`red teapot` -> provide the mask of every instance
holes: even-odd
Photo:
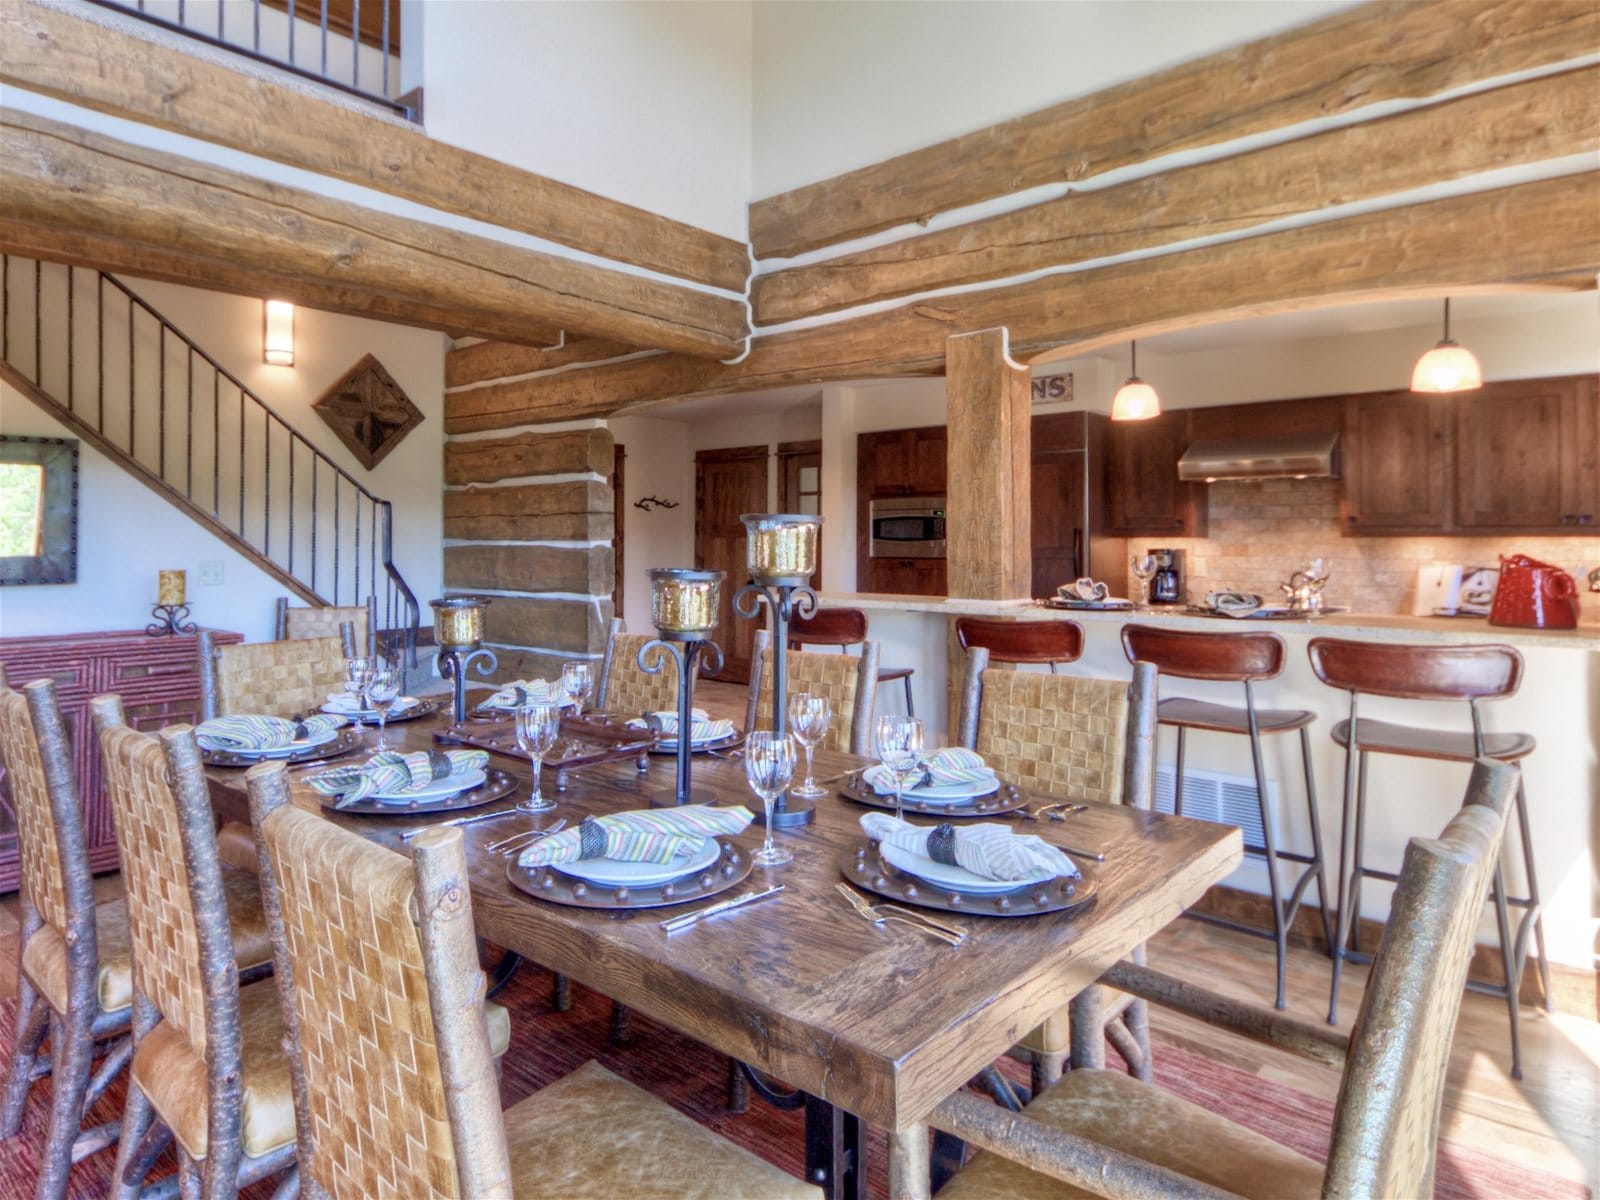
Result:
[[[1492,625],[1532,628],[1574,629],[1578,622],[1578,604],[1576,583],[1571,575],[1555,566],[1535,560],[1525,555],[1500,557],[1501,567],[1488,621]]]

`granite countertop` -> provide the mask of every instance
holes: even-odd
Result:
[[[819,598],[823,607],[855,607],[870,611],[922,612],[952,616],[1007,616],[1045,619],[1064,618],[1087,623],[1121,623],[1131,620],[1174,627],[1215,630],[1233,625],[1288,635],[1359,635],[1376,640],[1424,642],[1498,642],[1521,646],[1576,649],[1600,653],[1600,599],[1582,593],[1579,626],[1573,630],[1525,629],[1489,625],[1487,618],[1414,616],[1397,614],[1340,613],[1302,619],[1230,621],[1156,607],[1146,612],[1051,609],[1032,601],[994,601],[922,596],[823,592]]]

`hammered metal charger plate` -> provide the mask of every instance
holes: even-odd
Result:
[[[417,698],[417,703],[399,711],[391,710],[384,724],[390,726],[432,715],[449,706],[450,700],[449,696]],[[316,710],[322,714],[343,716],[350,720],[359,715],[364,725],[375,728],[377,724],[376,711],[368,709],[332,712],[325,706]]]
[[[384,801],[371,797],[339,807],[333,797],[318,793],[318,799],[325,809],[343,814],[410,817],[415,815],[473,808],[512,794],[519,785],[518,780],[504,771],[488,769],[483,783],[448,796],[409,802]]]
[[[717,861],[701,871],[652,887],[605,887],[582,881],[549,867],[521,867],[514,856],[506,866],[507,879],[518,889],[536,898],[575,907],[620,911],[655,908],[706,899],[731,889],[747,879],[753,866],[749,855],[729,842],[718,841],[722,848]]]
[[[280,762],[291,764],[323,760],[338,757],[359,746],[361,742],[361,732],[353,727],[347,726],[340,729],[336,737],[330,741],[316,746],[309,746],[288,755],[264,756],[258,753],[241,754],[231,751],[201,749],[202,760],[207,766],[248,767],[264,761]]]
[[[1029,800],[1028,794],[1001,779],[998,790],[988,795],[957,802],[922,803],[914,798],[914,793],[906,794],[903,805],[904,811],[942,817],[979,818],[1003,815],[1021,809]],[[862,772],[854,772],[837,787],[838,795],[869,807],[895,811],[894,795],[878,795],[872,785],[865,782]]]
[[[1092,902],[1097,892],[1097,880],[1086,871],[1077,878],[1061,878],[1018,886],[1013,891],[980,895],[952,892],[888,865],[878,854],[878,843],[863,839],[836,860],[845,878],[858,887],[897,902],[937,910],[986,916],[1026,916],[1071,910]]]

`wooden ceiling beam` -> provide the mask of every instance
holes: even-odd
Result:
[[[1580,58],[1600,44],[1600,8],[1590,0],[1407,0],[1403,3],[1359,5],[1315,22],[762,200],[750,205],[750,235],[758,259],[791,256],[1037,186],[1081,181],[1114,169],[1350,111],[1382,101],[1426,98],[1472,83]]]
[[[432,138],[415,126],[373,114],[289,77],[234,70],[223,62],[188,53],[132,19],[90,9],[70,9],[52,0],[8,0],[0,9],[0,81],[122,117],[398,196],[423,205],[536,236],[591,254],[740,293],[750,270],[743,243],[494,160]]]
[[[559,344],[548,344],[542,348],[531,345],[489,341],[450,350],[445,358],[445,387],[450,388],[512,377],[574,364],[593,363],[634,353],[639,347],[597,338],[568,337]]]
[[[1504,86],[1444,103],[1097,190],[1076,193],[1025,209],[757,278],[753,298],[757,326],[772,325],[903,296],[1001,278],[1245,228],[1505,167],[1600,150],[1600,67],[1593,66]]]
[[[396,320],[408,321],[407,306],[416,305],[415,324],[437,325],[440,313],[452,313],[451,326],[510,340],[517,325],[550,327],[718,359],[740,352],[745,331],[743,302],[682,286],[545,254],[366,208],[132,145],[16,111],[0,112],[0,161],[6,184],[0,191],[0,219],[126,244],[152,263],[167,262],[166,276],[192,273],[209,286],[230,287],[216,276],[217,266],[274,277],[279,297],[311,304],[330,287],[381,298]]]
[[[756,339],[745,361],[730,366],[667,355],[553,374],[446,397],[446,427],[452,432],[615,413],[668,401],[787,385],[942,372],[948,336],[1005,325],[1014,357],[1025,361],[1064,344],[1081,345],[1142,329],[1200,326],[1244,312],[1262,315],[1351,299],[1555,279],[1600,271],[1600,172],[1593,171],[1367,214],[1160,256],[944,298],[800,331]]]

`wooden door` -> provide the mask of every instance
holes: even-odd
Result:
[[[820,515],[821,488],[822,444],[819,439],[802,442],[779,443],[777,455],[779,471],[779,510],[786,513],[810,515]],[[817,590],[823,589],[820,553],[817,569],[811,580],[811,586]]]
[[[1057,587],[1087,574],[1087,453],[1082,412],[1036,416],[1032,422],[1031,484],[1032,596],[1039,597],[1054,596]]]
[[[1177,410],[1144,421],[1112,423],[1109,434],[1106,470],[1106,510],[1107,532],[1116,536],[1160,536],[1201,537],[1206,531],[1204,484],[1184,483],[1177,478],[1177,462],[1189,445],[1189,410]]]
[[[1450,411],[1460,398],[1423,396],[1406,391],[1352,396],[1348,402],[1344,463],[1344,533],[1351,535],[1439,531],[1449,528]]]
[[[1460,529],[1530,533],[1593,533],[1600,520],[1597,478],[1600,474],[1600,424],[1596,411],[1595,376],[1490,383],[1478,392],[1455,397],[1458,437],[1456,521]]]
[[[767,512],[767,447],[757,446],[699,452],[696,456],[696,513],[695,554],[697,568],[726,571],[718,624],[714,638],[724,653],[724,668],[715,678],[735,682],[748,682],[754,635],[761,621],[735,617],[732,607],[733,595],[748,582],[745,527],[740,520],[741,514]]]

